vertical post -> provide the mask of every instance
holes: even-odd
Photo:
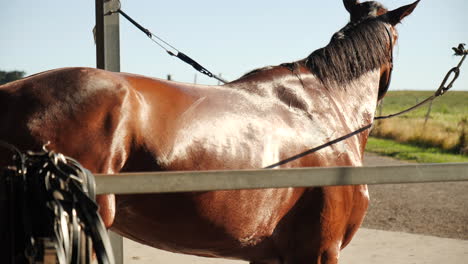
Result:
[[[120,72],[120,49],[119,26],[119,13],[108,13],[111,11],[116,11],[119,7],[119,2],[115,0],[95,0],[96,24],[96,62],[97,68],[116,72]],[[109,232],[110,241],[113,249],[115,264],[123,264],[123,238],[119,235],[113,232]]]
[[[111,11],[116,11],[119,7],[118,1],[114,0],[96,0],[96,52],[96,58],[97,68],[103,69],[116,72],[120,72],[120,48],[119,25],[119,13],[108,13]]]
[[[95,32],[96,54],[96,67],[100,69],[105,69],[104,56],[105,51],[104,42],[104,4],[103,0],[95,0]]]
[[[384,98],[382,98],[379,105],[379,114],[377,115],[382,116],[384,103]]]
[[[114,257],[115,264],[123,264],[124,262],[123,243],[123,237],[115,232],[109,231],[108,233],[110,242],[112,246]]]
[[[429,105],[427,113],[426,112],[424,126],[425,127],[430,117],[430,114],[432,109],[433,101],[435,100],[431,100]]]

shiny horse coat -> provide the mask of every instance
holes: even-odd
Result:
[[[379,4],[361,4],[357,1],[344,1],[353,21],[334,35],[329,45],[296,62],[255,70],[237,80],[222,86],[207,86],[179,83],[124,73],[115,73],[89,68],[70,68],[47,71],[0,87],[0,139],[16,145],[22,149],[37,149],[49,141],[48,148],[75,158],[94,173],[115,173],[126,171],[243,169],[262,168],[354,131],[372,122],[377,102],[385,93],[390,79],[392,44],[396,39],[395,25],[416,8],[417,2],[388,12]],[[223,191],[191,193],[130,195],[106,195],[98,198],[103,218],[108,226],[125,236],[151,246],[171,251],[202,256],[242,259],[255,263],[337,263],[340,250],[348,244],[363,220],[369,201],[367,185],[334,187]],[[368,132],[364,131],[356,136],[281,166],[282,168],[324,166],[361,166]],[[0,162],[7,162],[9,153],[0,152]]]

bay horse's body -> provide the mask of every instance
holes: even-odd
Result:
[[[393,28],[395,16],[400,20],[414,9],[414,4],[389,12],[380,10],[382,16],[363,17],[363,21],[340,32],[348,37],[335,36],[330,45],[297,62],[258,70],[224,86],[204,86],[179,83],[122,73],[115,73],[89,68],[68,68],[49,71],[0,87],[0,139],[11,143],[22,149],[37,149],[49,141],[48,148],[75,158],[94,173],[116,173],[122,171],[245,169],[262,168],[363,127],[372,122],[377,101],[386,91],[391,70],[390,53],[396,34]],[[369,200],[366,185],[336,187],[225,191],[194,193],[102,196],[98,198],[104,221],[116,231],[137,241],[166,250],[204,256],[236,258],[258,263],[336,263],[341,249],[346,246],[362,222]],[[358,135],[280,167],[345,166],[361,166],[368,132],[364,131]],[[354,59],[339,51],[354,48]],[[8,153],[0,149],[0,161],[8,160]],[[364,42],[376,46],[357,47]],[[353,39],[353,34],[359,35],[362,40]]]

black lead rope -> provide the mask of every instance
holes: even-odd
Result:
[[[263,168],[266,169],[272,169],[276,167],[280,166],[298,159],[318,151],[324,148],[328,147],[341,141],[345,140],[366,130],[370,128],[371,128],[372,124],[363,127],[344,136],[337,138],[326,143],[308,150],[299,154],[293,156],[271,165]]]
[[[167,52],[171,56],[176,57],[188,64],[201,73],[206,75],[212,78],[214,78],[223,83],[227,83],[227,81],[220,77],[212,73],[207,69],[193,59],[188,56],[177,49],[161,38],[151,32],[151,31],[144,27],[133,19],[127,14],[119,7],[116,11],[112,11],[106,14],[119,13],[132,24],[146,35],[155,43]],[[165,47],[166,46],[174,50],[174,52]],[[162,42],[163,44],[159,43]]]

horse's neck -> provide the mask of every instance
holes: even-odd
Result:
[[[336,86],[329,89],[334,102],[341,111],[341,113],[346,121],[346,123],[356,129],[360,128],[369,124],[373,121],[375,111],[377,104],[380,75],[380,69],[375,70],[367,73],[352,81],[347,84],[336,85]]]
[[[274,87],[275,91],[270,92],[280,100],[289,105],[300,109],[312,115],[328,116],[328,118],[337,118],[343,120],[345,124],[351,128],[354,127],[357,129],[372,122],[377,102],[380,76],[380,70],[378,69],[368,72],[356,79],[344,84],[330,82],[330,84],[325,85],[314,75],[307,71],[300,70],[297,72],[289,72],[288,75],[281,77]],[[283,93],[282,89],[286,90]]]
[[[237,89],[245,90],[266,97],[274,97],[291,108],[295,108],[312,116],[325,116],[331,119],[342,120],[343,125],[357,129],[372,122],[377,102],[380,76],[380,70],[378,69],[365,73],[358,78],[345,84],[333,83],[325,85],[313,74],[307,69],[300,67],[292,71],[284,67],[274,67],[259,73],[255,76],[250,77],[235,83]]]
[[[380,71],[379,69],[367,73],[356,79],[346,84],[325,85],[321,82],[313,74],[308,74],[301,75],[302,81],[300,86],[296,85],[298,90],[297,94],[301,96],[306,107],[306,111],[315,126],[320,126],[324,142],[338,138],[362,128],[372,123],[376,107],[379,87]],[[350,158],[348,165],[353,165],[357,166],[362,165],[363,154],[369,130],[367,130],[361,133],[359,137],[355,136],[343,142],[334,145],[332,148],[339,152],[330,151],[332,156],[345,149]]]

